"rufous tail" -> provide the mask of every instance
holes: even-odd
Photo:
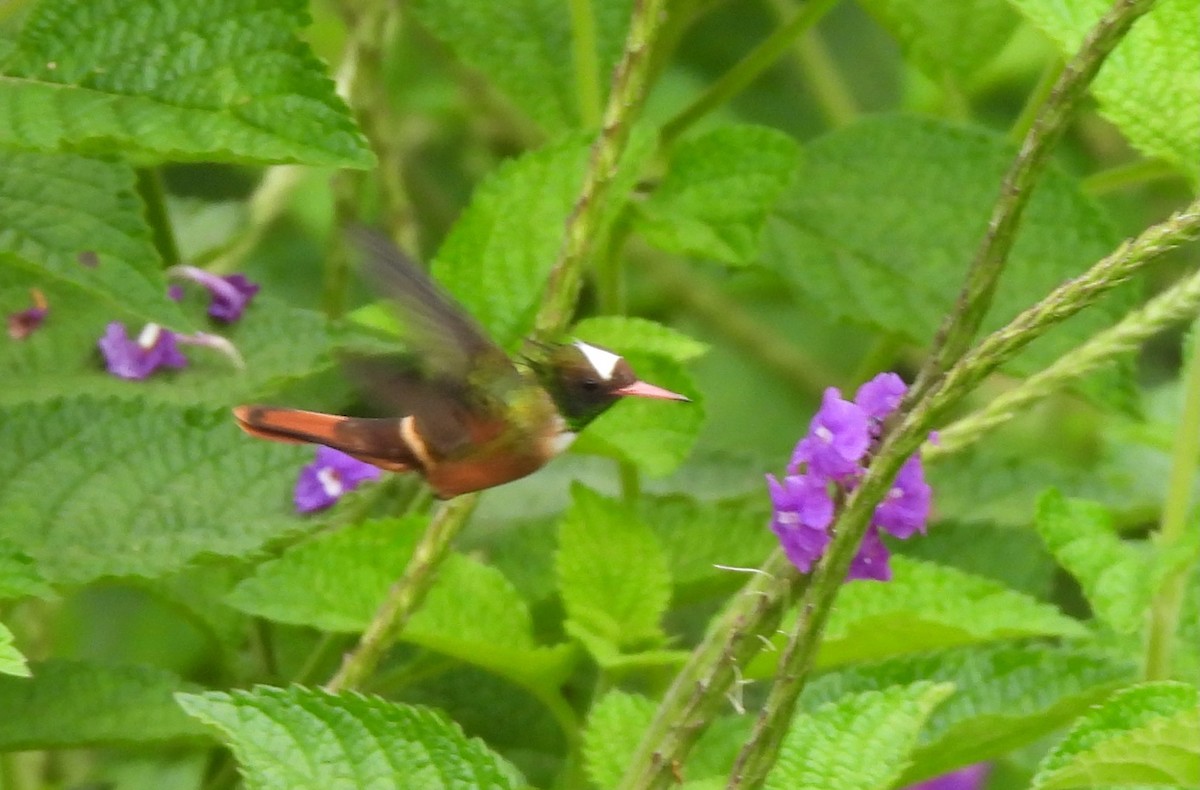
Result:
[[[393,419],[347,417],[308,411],[255,405],[234,407],[233,413],[240,428],[247,433],[258,438],[287,443],[314,443],[330,447],[387,470],[400,472],[420,468],[419,462],[407,445],[399,430],[399,420]]]

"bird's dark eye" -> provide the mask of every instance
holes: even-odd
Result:
[[[597,379],[591,378],[586,378],[581,381],[581,385],[584,390],[590,392],[597,391],[600,387],[600,383]]]

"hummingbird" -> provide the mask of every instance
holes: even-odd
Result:
[[[378,418],[352,417],[264,405],[241,405],[232,410],[241,430],[267,440],[324,445],[391,472],[417,472],[442,500],[526,477],[566,449],[582,429],[624,396],[683,401],[689,398],[638,379],[627,360],[612,351],[578,340],[562,343],[526,343],[532,351],[515,360],[485,334],[475,320],[416,265],[378,233],[361,231],[356,234],[376,279],[398,306],[411,352],[405,357],[360,359],[352,362],[393,416]]]

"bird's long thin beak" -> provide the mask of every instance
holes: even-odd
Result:
[[[691,400],[685,396],[642,381],[636,381],[631,384],[613,391],[618,395],[682,401]]]

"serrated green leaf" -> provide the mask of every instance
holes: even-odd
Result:
[[[260,686],[251,691],[176,695],[184,710],[219,731],[237,758],[248,790],[346,790],[420,787],[435,790],[521,787],[521,781],[514,768],[476,739],[467,739],[458,726],[431,710],[351,693],[336,695],[319,690],[296,687],[281,689]]]
[[[85,746],[94,744],[149,743],[203,737],[205,730],[180,711],[171,696],[184,687],[181,680],[167,671],[147,666],[114,666],[75,661],[55,660],[33,665],[31,678],[0,677],[0,709],[5,713],[0,719],[0,750],[7,751]]]
[[[708,503],[702,503],[683,496],[658,497],[642,496],[638,503],[638,515],[656,534],[666,553],[675,585],[677,600],[736,589],[745,582],[745,574],[714,566],[756,568],[778,542],[768,528],[770,507],[765,488],[760,494]]]
[[[798,145],[792,137],[765,127],[743,125],[722,127],[680,142],[673,150],[667,174],[648,200],[638,204],[636,228],[652,244],[669,252],[718,260],[729,264],[747,264],[758,258],[761,229],[769,211],[795,173],[800,154]]]
[[[591,708],[583,735],[583,753],[587,775],[595,786],[601,788],[615,787],[619,782],[643,734],[653,717],[656,706],[651,699],[613,689]]]
[[[396,579],[403,573],[427,520],[422,516],[372,521],[316,537],[289,549],[281,558],[262,564],[254,575],[239,583],[226,600],[240,611],[285,623],[311,626],[322,630],[355,633],[366,628]],[[544,647],[534,641],[529,607],[500,571],[461,555],[451,555],[441,567],[435,583],[399,638],[482,667],[538,692],[555,688],[571,670],[571,651],[564,646]]]
[[[1016,150],[990,132],[927,119],[897,116],[872,118],[835,131],[809,144],[799,174],[766,227],[764,260],[790,281],[797,291],[832,316],[867,325],[923,346],[928,342],[955,299],[964,274],[982,236],[1003,175]],[[983,329],[994,330],[1068,278],[1078,274],[1115,247],[1117,236],[1100,208],[1083,194],[1077,181],[1052,167],[1035,188]],[[1019,372],[1027,372],[1052,361],[1122,315],[1132,293],[1123,290],[1040,337],[1013,362]],[[1108,374],[1104,386],[1098,381],[1086,391],[1103,402],[1113,400],[1113,376]]]
[[[52,310],[45,324],[23,341],[0,344],[0,368],[6,384],[0,391],[0,405],[34,402],[86,392],[90,395],[187,405],[226,406],[256,399],[277,382],[310,374],[332,365],[329,354],[332,338],[326,319],[318,312],[291,307],[267,295],[259,295],[236,324],[205,327],[231,340],[245,361],[245,369],[237,369],[226,356],[209,349],[188,346],[182,349],[190,364],[180,372],[161,372],[143,381],[122,380],[108,373],[95,346],[110,321],[122,320],[134,336],[142,326],[135,313],[94,300],[84,289],[58,283],[53,287],[42,286]],[[7,313],[28,301],[28,289],[38,283],[37,276],[25,271],[0,269],[0,313]],[[203,315],[202,299],[189,314]]]
[[[652,531],[619,502],[605,498],[578,484],[572,487],[572,505],[562,520],[559,532],[559,550],[556,563],[560,592],[568,618],[615,645],[634,649],[662,644],[663,636],[659,622],[670,604],[671,578],[662,549]]]
[[[778,761],[767,776],[764,787],[773,790],[888,790],[903,771],[922,727],[934,709],[955,690],[953,683],[916,682],[909,685],[854,693],[797,716],[791,724],[781,746]]]
[[[167,298],[161,260],[153,245],[142,202],[136,192],[134,171],[128,165],[77,156],[0,150],[0,271],[18,265],[31,270],[30,284],[49,291],[52,284],[59,280],[78,286],[88,298],[103,300],[105,307],[178,328],[188,325],[177,305]],[[71,317],[51,300],[47,325]],[[94,265],[86,265],[79,256],[86,252],[95,253]],[[27,290],[16,304],[29,307]],[[6,262],[4,253],[10,253],[16,260]],[[7,280],[16,276],[3,273]]]
[[[996,56],[1008,40],[1016,26],[1018,17],[1004,0],[867,0],[862,4],[899,42],[907,57],[928,76],[939,83],[949,76],[960,79],[967,79]]]
[[[1139,20],[1102,67],[1092,87],[1102,113],[1121,129],[1133,145],[1148,155],[1161,157],[1179,166],[1180,171],[1194,179],[1200,170],[1200,116],[1195,111],[1195,98],[1200,91],[1200,6],[1193,0],[1165,0]],[[1013,0],[1014,5],[1032,24],[1047,33],[1066,57],[1074,53],[1091,27],[1111,8],[1108,0]]]
[[[1099,705],[1084,713],[1060,743],[1043,760],[1031,786],[1036,790],[1049,790],[1129,784],[1200,787],[1200,692],[1193,686],[1172,681],[1142,684],[1121,690]]]
[[[188,409],[85,397],[0,409],[0,512],[5,513],[7,538],[36,561],[40,573],[53,583],[81,583],[107,576],[158,576],[177,570],[201,554],[237,556],[253,552],[267,541],[304,529],[306,522],[296,516],[290,495],[300,467],[311,459],[311,450],[250,439],[236,429],[227,410]]]
[[[630,462],[648,475],[660,477],[674,471],[684,460],[695,443],[704,420],[703,397],[688,373],[681,365],[666,358],[634,352],[623,355],[641,379],[689,397],[690,403],[641,398],[624,398],[589,425],[572,446],[573,451],[609,456]]]
[[[828,625],[817,661],[821,667],[886,658],[895,655],[1028,636],[1086,637],[1087,629],[1079,622],[1062,614],[1058,609],[1008,589],[996,582],[951,568],[898,556],[892,558],[893,579],[887,584],[848,585],[839,596]]]
[[[1148,605],[1166,569],[1150,545],[1123,541],[1116,532],[1111,512],[1101,505],[1081,500],[1067,499],[1052,488],[1039,499],[1036,523],[1037,530],[1053,555],[1079,582],[1096,616],[1119,633],[1131,634],[1141,630]]]
[[[14,643],[14,636],[4,623],[0,623],[0,675],[7,675],[23,677],[27,677],[31,675],[27,660],[16,647]]]
[[[923,681],[953,683],[958,692],[932,715],[900,784],[905,784],[942,774],[958,767],[992,759],[1053,732],[1133,676],[1134,666],[1095,653],[1070,646],[1057,647],[1031,642],[957,648],[855,667],[823,675],[811,682],[802,695],[802,709],[810,710],[848,694]]]
[[[188,159],[263,163],[282,162],[366,168],[374,159],[315,55],[293,32],[308,20],[303,0],[189,3],[177,0],[142,5],[110,0],[83,3],[51,0],[34,6],[0,75],[0,145],[46,151],[68,150],[112,154],[115,149],[145,162]]]
[[[40,572],[32,558],[22,551],[6,537],[0,537],[0,601],[31,597],[46,599],[53,597],[54,592]]]
[[[710,349],[708,344],[698,341],[675,329],[643,318],[620,316],[595,316],[584,319],[576,324],[572,333],[575,337],[621,353],[636,352],[663,357],[679,363],[689,362],[705,354]]]
[[[553,132],[576,126],[579,116],[571,48],[571,22],[568,6],[554,0],[514,0],[504,3],[476,3],[469,0],[419,0],[412,4],[412,10],[419,20],[450,46],[460,58],[481,72],[507,94],[509,98],[547,130]],[[599,79],[605,85],[619,54],[632,7],[632,0],[607,0],[589,4],[588,12],[595,16]]]

